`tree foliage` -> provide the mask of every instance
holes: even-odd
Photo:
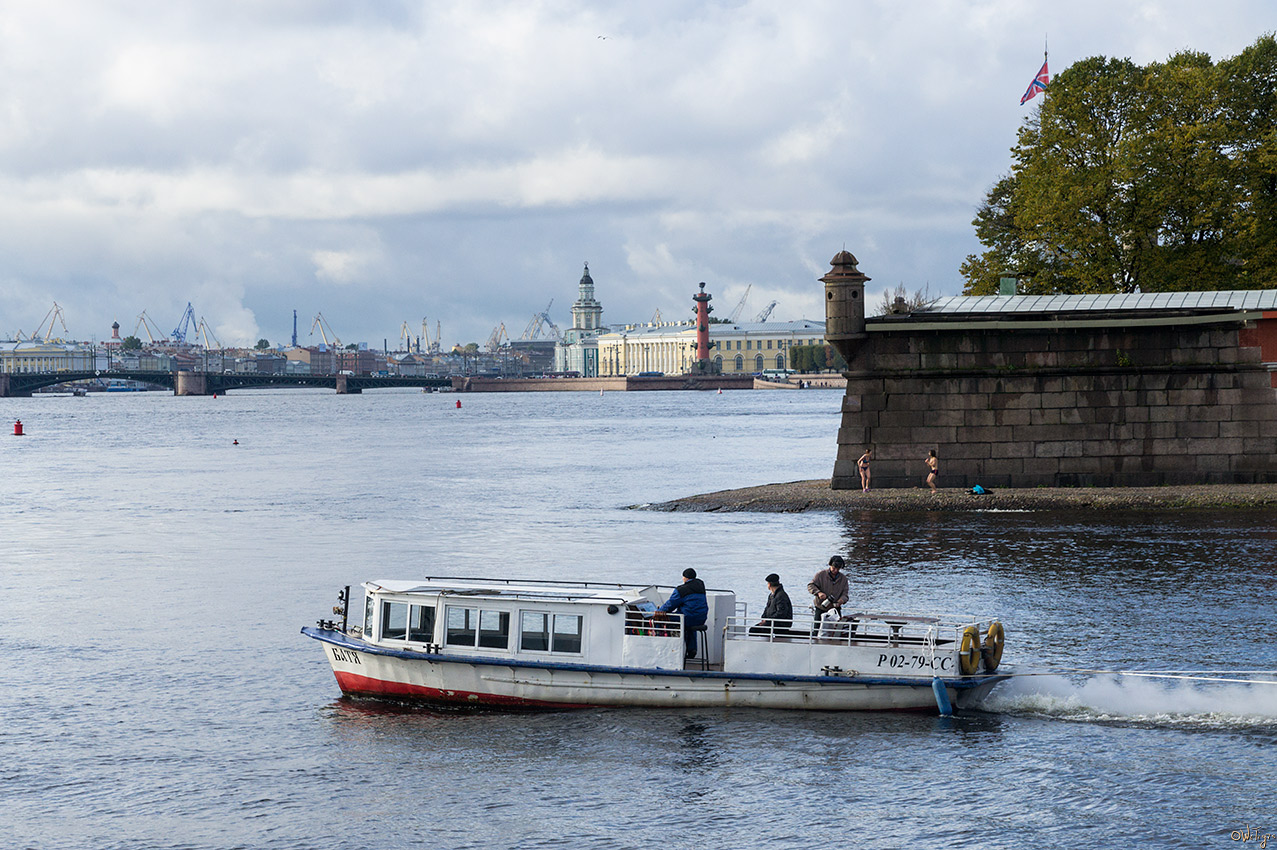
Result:
[[[1145,67],[1123,60],[1096,57],[1077,62],[1052,80],[1044,104],[1020,127],[1011,172],[994,183],[972,222],[985,251],[968,257],[961,267],[967,294],[995,294],[1000,276],[1018,276],[1023,293],[1085,293],[1258,288],[1277,285],[1277,42],[1270,33],[1236,57],[1215,63],[1205,54],[1187,51]]]
[[[790,346],[789,351],[789,368],[799,372],[819,372],[829,370],[844,371],[847,367],[845,361],[833,346],[826,344],[806,346]]]
[[[142,341],[136,336],[134,335],[124,336],[120,347],[122,351],[130,351],[142,349]]]

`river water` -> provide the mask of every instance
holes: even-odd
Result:
[[[1273,513],[669,514],[628,507],[731,487],[828,476],[832,467],[840,394],[829,391],[778,392],[462,395],[386,392],[351,396],[298,390],[241,392],[215,399],[152,393],[0,400],[0,599],[0,831],[11,848],[779,847],[1250,847],[1277,830],[1277,686],[1081,675],[1030,676],[1001,685],[980,710],[957,717],[714,710],[593,710],[525,715],[393,709],[343,700],[319,647],[298,629],[330,614],[339,587],[371,579],[450,575],[676,582],[685,565],[761,610],[766,573],[779,572],[797,601],[809,576],[836,551],[848,556],[857,607],[998,615],[1007,626],[1006,664],[1020,670],[1277,670],[1277,517]],[[28,436],[8,436],[20,417]]]

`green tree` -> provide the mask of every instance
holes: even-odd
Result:
[[[255,345],[255,349],[261,351],[266,350],[270,348],[270,344],[268,340],[264,338],[260,338]]]
[[[1020,278],[1022,293],[1070,293],[1224,289],[1270,285],[1277,277],[1277,247],[1273,247],[1277,154],[1277,45],[1270,34],[1236,58],[1214,65],[1206,54],[1187,51],[1144,68],[1128,61],[1095,57],[1075,63],[1053,80],[1044,103],[1020,127],[1011,172],[991,187],[972,224],[986,251],[967,257],[961,268],[967,294],[992,294],[1004,274]]]
[[[120,346],[122,351],[131,351],[140,350],[142,347],[142,341],[136,336],[130,335],[123,338]]]

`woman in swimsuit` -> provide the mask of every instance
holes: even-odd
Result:
[[[931,450],[929,455],[926,459],[925,462],[929,470],[926,480],[927,483],[933,493],[937,491],[936,482],[938,471],[938,460],[935,450]]]
[[[872,457],[872,448],[867,448],[858,461],[858,467],[862,483],[862,492],[868,492],[870,485],[870,464]]]

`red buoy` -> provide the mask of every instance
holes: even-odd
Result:
[[[459,409],[463,406],[460,400],[459,399],[455,402],[455,406],[458,410]]]
[[[15,436],[23,436],[24,434],[23,425],[21,420],[16,420],[14,426],[14,430],[13,432]]]

